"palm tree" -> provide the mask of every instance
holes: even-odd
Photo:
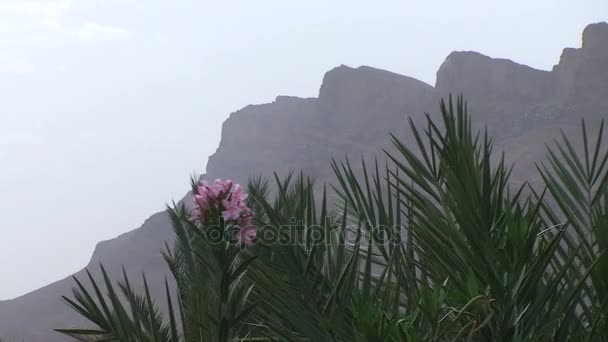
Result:
[[[102,267],[102,285],[89,274],[90,288],[77,279],[73,298],[63,299],[96,328],[57,330],[84,341],[406,341],[608,341],[608,258],[604,252],[608,246],[608,151],[602,148],[603,124],[592,147],[588,145],[586,126],[582,124],[584,152],[581,158],[566,136],[548,153],[549,165],[537,166],[547,186],[541,191],[525,184],[515,190],[510,188],[511,168],[503,159],[493,164],[492,140],[484,133],[474,133],[464,100],[441,102],[442,125],[429,118],[427,127],[422,131],[410,121],[415,146],[409,147],[393,136],[396,153],[386,153],[390,162],[381,168],[377,162],[371,167],[362,162],[362,172],[356,173],[349,160],[332,162],[337,181],[320,192],[305,175],[274,176],[272,197],[268,180],[257,178],[249,183],[249,206],[255,210],[258,241],[244,249],[228,238],[212,242],[210,231],[226,232],[229,228],[219,212],[203,224],[193,223],[185,206],[177,204],[168,209],[176,236],[175,246],[167,248],[164,255],[178,288],[175,294],[165,283],[168,312],[162,315],[152,299],[144,276],[143,296],[136,293],[126,274],[116,287]]]

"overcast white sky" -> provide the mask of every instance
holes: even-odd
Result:
[[[475,50],[491,56],[507,58],[545,70],[556,63],[564,46],[579,47],[581,32],[587,23],[608,20],[608,0],[511,0],[507,1],[465,0],[336,1],[322,0],[291,1],[123,0],[0,0],[0,299],[10,299],[73,273],[86,264],[97,242],[136,228],[171,199],[179,199],[188,189],[189,174],[203,172],[207,158],[217,147],[222,121],[233,111],[251,103],[271,102],[277,95],[316,96],[324,72],[339,64],[373,66],[412,76],[433,84],[437,68],[451,50]]]

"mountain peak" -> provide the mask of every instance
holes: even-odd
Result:
[[[388,71],[367,66],[361,66],[354,68],[345,65],[341,65],[332,69],[325,74],[322,83],[319,94],[319,99],[323,100],[331,98],[342,97],[356,97],[357,94],[368,93],[380,94],[381,92],[386,91],[386,87],[397,86],[400,88],[404,87],[409,89],[416,90],[422,89],[432,91],[432,86],[414,78]]]
[[[583,41],[582,46],[583,50],[593,51],[594,55],[608,56],[608,23],[604,22],[597,23],[591,24],[586,27],[583,32]]]
[[[449,93],[462,94],[467,97],[483,98],[492,101],[499,99],[517,98],[519,102],[523,99],[534,101],[548,94],[542,89],[547,89],[550,73],[546,71],[539,70],[520,64],[508,59],[490,57],[477,52],[469,51],[457,51],[450,53],[437,72],[436,88],[443,96]]]

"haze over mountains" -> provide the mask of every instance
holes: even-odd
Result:
[[[274,170],[283,175],[290,170],[302,170],[320,181],[331,180],[330,158],[349,155],[352,159],[382,157],[381,148],[390,148],[389,131],[409,143],[407,117],[419,124],[423,122],[425,113],[437,113],[440,98],[450,93],[464,93],[477,127],[487,126],[491,135],[495,137],[497,150],[506,152],[507,160],[516,162],[514,180],[538,180],[533,162],[542,160],[545,153],[544,143],[548,143],[563,129],[568,133],[577,132],[581,116],[590,121],[590,127],[608,116],[608,23],[591,24],[583,31],[582,48],[565,48],[559,61],[551,71],[541,71],[508,60],[491,58],[475,52],[452,52],[437,71],[437,83],[433,86],[409,77],[365,66],[355,68],[339,66],[326,73],[317,98],[277,97],[273,103],[248,106],[231,114],[223,126],[221,141],[217,150],[209,159],[205,178],[231,178],[245,184],[250,175],[271,175]],[[52,328],[67,327],[83,322],[61,302],[60,296],[69,294],[73,283],[69,277],[13,300],[0,302],[0,339],[44,342],[65,341],[65,337],[52,332]],[[172,231],[165,213],[157,213],[150,217],[140,228],[113,239],[99,243],[88,266],[95,272],[97,263],[102,262],[116,280],[123,264],[134,280],[143,269],[151,284],[162,284],[166,270],[160,252],[166,241],[172,241]],[[77,276],[84,277],[82,270]]]

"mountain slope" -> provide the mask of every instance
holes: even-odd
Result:
[[[232,178],[242,183],[251,175],[261,174],[268,176],[274,171],[284,174],[290,170],[303,170],[320,181],[331,180],[330,157],[342,158],[345,154],[356,160],[361,156],[382,158],[381,148],[389,148],[389,131],[409,142],[407,117],[422,123],[425,112],[436,113],[439,99],[450,93],[463,93],[469,101],[475,124],[479,127],[486,126],[496,138],[497,149],[507,151],[507,160],[516,161],[515,178],[537,180],[533,162],[541,160],[544,155],[544,146],[563,129],[568,133],[577,130],[581,114],[593,123],[608,116],[608,23],[588,25],[584,32],[582,48],[565,49],[558,64],[550,71],[541,71],[503,59],[495,59],[473,52],[455,52],[449,55],[437,73],[437,82],[434,87],[412,78],[369,67],[352,68],[345,66],[334,68],[325,75],[318,97],[305,99],[279,95],[273,103],[248,106],[231,114],[223,125],[222,136],[217,152],[209,158],[206,178]],[[65,337],[52,333],[51,328],[75,326],[82,322],[60,301],[60,296],[68,294],[74,282],[67,278],[13,300],[0,302],[0,338],[40,342],[66,341]],[[98,245],[88,266],[96,272],[98,263],[102,262],[116,279],[123,264],[133,278],[145,270],[151,284],[161,284],[167,272],[159,252],[166,242],[173,240],[167,214],[157,213],[148,219],[140,228]],[[75,275],[84,276],[83,270]]]

